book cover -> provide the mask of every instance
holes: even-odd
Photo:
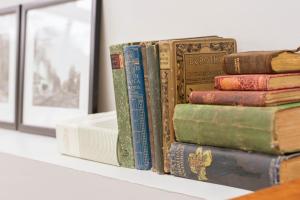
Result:
[[[211,91],[193,91],[190,96],[190,103],[195,104],[201,104],[222,105],[229,105],[236,106],[234,105],[243,106],[273,106],[285,104],[290,103],[300,102],[300,88],[295,88],[293,89],[288,89],[268,91],[215,91],[217,90]]]
[[[159,42],[160,57],[161,81],[162,114],[163,126],[163,147],[165,172],[169,172],[168,152],[171,144],[174,140],[174,131],[172,121],[175,105],[179,103],[187,103],[191,91],[198,90],[210,90],[214,88],[214,77],[218,75],[224,74],[223,66],[224,56],[228,54],[236,52],[236,41],[233,39],[216,37],[212,36],[211,37],[193,38],[178,40],[168,40]]]
[[[268,51],[254,51],[235,53],[225,56],[224,63],[224,69],[227,74],[264,74],[281,73],[300,72],[300,54],[295,52],[300,50],[299,48],[295,50]]]
[[[149,89],[149,94],[151,114],[153,129],[153,137],[154,141],[153,148],[153,153],[155,154],[155,158],[152,164],[153,169],[159,173],[164,173],[163,164],[163,153],[162,148],[163,150],[162,121],[161,99],[160,82],[160,76],[159,53],[159,48],[157,44],[150,44],[146,46],[147,62],[148,66],[147,71],[148,69]]]
[[[300,103],[293,103],[278,106],[268,107],[252,107],[232,106],[188,104],[178,104],[175,109],[174,118],[174,125],[177,141],[182,142],[213,146],[259,152],[271,154],[280,154],[296,152],[300,150],[300,135],[299,131],[300,127],[299,121],[300,117]]]
[[[153,121],[152,116],[151,101],[150,90],[149,85],[150,87],[149,72],[149,67],[151,67],[152,66],[148,66],[148,59],[146,50],[146,46],[147,44],[151,44],[151,42],[142,42],[139,44],[141,47],[142,55],[144,76],[145,90],[146,96],[147,110],[148,120],[149,132],[150,142],[151,156],[152,170],[155,171],[156,171],[155,165],[152,164],[156,162],[156,160],[154,150],[155,146],[154,141],[154,131],[155,131],[153,126],[154,126],[152,122]]]
[[[300,73],[288,73],[286,74],[259,74],[237,75],[227,75],[219,76],[215,77],[215,88],[219,90],[230,90],[249,91],[253,90],[254,91],[266,91],[284,89],[296,88],[300,87]]]
[[[135,159],[135,165],[137,169],[146,170],[151,169],[151,156],[150,141],[148,121],[147,107],[146,98],[144,78],[144,72],[141,46],[137,45],[130,46],[124,47],[125,66],[128,90],[129,99],[129,103],[131,118],[133,140]]]
[[[118,142],[119,143],[117,151],[118,151],[118,156],[119,162],[121,166],[131,168],[135,168],[135,165],[133,149],[133,143],[131,121],[130,116],[129,101],[128,96],[127,83],[125,71],[125,65],[124,60],[123,47],[129,44],[121,44],[119,45],[114,45],[110,46],[110,51],[112,70],[114,91],[118,125],[118,129],[119,133]]]
[[[299,154],[294,154],[287,156],[274,156],[265,154],[251,153],[235,150],[206,146],[202,146],[175,142],[171,146],[170,154],[171,166],[171,174],[177,176],[202,181],[250,190],[256,190],[295,179],[300,177],[299,173],[296,172],[300,170],[300,164],[297,163],[300,161]],[[291,177],[287,178],[287,173]],[[289,165],[288,169],[285,165]]]

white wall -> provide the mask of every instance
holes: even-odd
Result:
[[[112,82],[108,46],[115,43],[120,43],[128,41],[151,40],[170,38],[198,36],[212,35],[216,35],[235,38],[238,43],[238,50],[242,51],[251,50],[266,50],[290,48],[296,48],[300,43],[300,28],[299,17],[300,1],[294,0],[206,0],[103,0],[103,24],[102,37],[103,57],[101,65],[105,77],[101,77],[106,84],[106,99],[102,102],[108,110],[114,108],[113,101]]]
[[[131,41],[146,40],[154,40],[172,38],[213,35],[236,38],[238,45],[238,50],[242,51],[251,50],[265,50],[289,48],[294,48],[300,45],[300,29],[299,16],[300,1],[296,0],[188,0],[103,0],[102,14],[101,57],[100,72],[100,111],[106,111],[114,109],[114,100],[112,79],[108,46],[112,44]],[[3,2],[21,2],[25,0],[0,0],[0,7]]]

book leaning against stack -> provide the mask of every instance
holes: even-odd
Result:
[[[247,189],[254,190],[289,181],[300,177],[300,89],[300,54],[296,53],[299,49],[293,50],[236,53],[225,56],[224,65],[225,75],[215,77],[215,90],[207,91],[193,91],[189,99],[191,104],[181,104],[176,106],[174,116],[174,126],[177,142],[173,143],[170,151],[171,169],[171,174],[182,177]]]

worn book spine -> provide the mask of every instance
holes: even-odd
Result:
[[[145,88],[146,96],[147,109],[148,117],[149,134],[150,140],[151,158],[152,166],[152,170],[155,171],[156,171],[155,165],[152,164],[155,163],[155,156],[156,156],[154,152],[155,145],[154,142],[154,130],[152,116],[151,102],[149,84],[150,86],[149,75],[149,69],[147,68],[152,67],[148,65],[148,63],[146,49],[146,44],[148,43],[141,43],[140,45],[141,47],[143,63]]]
[[[215,77],[215,88],[219,90],[232,90],[251,91],[256,91],[260,90],[261,91],[268,90],[272,89],[268,86],[269,79],[270,81],[270,76],[268,75],[229,75],[227,76],[219,76]],[[277,88],[280,89],[285,89],[283,88]]]
[[[267,74],[274,73],[273,69],[272,68],[271,62],[274,55],[274,52],[248,52],[246,53],[240,53],[232,54],[225,56],[224,63],[224,69],[227,75],[228,74]]]
[[[276,112],[300,106],[300,103],[294,103],[271,107],[253,107],[231,106],[209,105],[183,104],[176,105],[174,116],[174,127],[176,135],[176,140],[180,142],[192,143],[202,145],[206,145],[243,150],[248,151],[253,151],[271,154],[281,154],[286,153],[283,149],[279,149],[277,137],[275,133],[274,121]]]
[[[171,174],[177,176],[196,180],[203,181],[251,190],[255,190],[271,186],[279,183],[279,176],[280,164],[283,158],[280,156],[273,156],[265,154],[250,153],[236,150],[225,149],[221,148],[181,143],[173,143],[170,150],[171,170]]]
[[[163,152],[163,145],[162,122],[162,115],[161,102],[160,79],[160,71],[159,48],[157,44],[152,45],[148,45],[146,48],[147,60],[148,70],[149,88],[150,106],[153,129],[154,146],[153,146],[155,157],[154,161],[152,163],[154,170],[161,174],[164,173]]]
[[[229,75],[219,76],[215,77],[215,88],[219,90],[229,90],[250,91],[266,91],[286,89],[296,88],[300,87],[299,83],[293,82],[291,78],[297,79],[300,75],[300,73],[287,73],[283,74],[258,74],[236,75]],[[273,85],[269,83],[274,79],[280,79],[281,77],[281,84],[280,84]],[[287,86],[286,82],[290,83]]]
[[[160,69],[161,96],[162,120],[163,147],[164,173],[170,173],[169,167],[170,169],[169,156],[169,151],[171,143],[175,141],[173,124],[172,120],[174,111],[175,103],[175,90],[174,69],[172,65],[173,61],[172,46],[170,41],[160,41],[159,44]]]
[[[223,105],[230,105],[249,106],[265,106],[267,105],[266,98],[267,92],[263,91],[193,91],[191,94],[189,99],[191,104],[202,104]]]
[[[112,66],[113,82],[115,97],[116,108],[119,134],[118,141],[118,150],[117,148],[118,155],[118,159],[121,166],[129,168],[135,168],[135,163],[133,149],[133,143],[131,122],[130,115],[129,102],[127,84],[126,76],[125,72],[123,48],[126,45],[114,45],[110,47],[111,62]]]
[[[131,120],[133,139],[134,144],[135,162],[136,169],[147,170],[151,168],[151,156],[150,141],[148,121],[147,107],[145,90],[144,77],[144,73],[141,46],[137,45],[132,45],[124,48],[125,65],[128,89]]]

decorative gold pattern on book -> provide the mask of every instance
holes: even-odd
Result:
[[[194,90],[212,90],[214,87],[214,77],[218,75],[224,74],[223,69],[223,61],[226,54],[234,53],[236,49],[235,41],[226,39],[222,40],[218,39],[219,40],[209,40],[197,41],[193,42],[189,41],[185,43],[181,42],[176,42],[174,46],[176,55],[176,65],[175,70],[177,90],[176,91],[176,98],[175,100],[176,104],[181,103],[187,103],[189,96],[190,92]]]
[[[238,73],[240,73],[240,62],[239,58],[235,58],[234,61],[235,71]]]
[[[169,150],[167,149],[169,148],[171,144],[170,137],[170,128],[169,124],[171,119],[169,117],[169,99],[168,101],[169,84],[168,79],[169,81],[169,75],[170,71],[168,70],[161,70],[161,92],[162,112],[163,132],[163,144],[164,168],[165,172],[169,172],[169,163],[168,154]]]
[[[212,155],[211,150],[203,150],[202,147],[198,147],[195,153],[190,153],[188,159],[189,166],[192,172],[198,175],[198,179],[204,181],[208,180],[206,176],[206,168],[210,166],[212,162]]]

